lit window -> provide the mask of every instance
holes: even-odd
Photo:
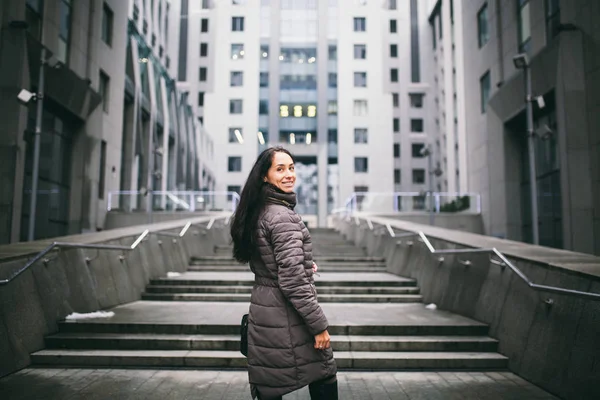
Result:
[[[289,107],[286,105],[281,105],[280,108],[280,116],[283,117],[289,117]]]
[[[314,105],[309,105],[308,108],[307,116],[313,118],[316,116],[316,106]]]
[[[295,105],[293,109],[294,111],[294,117],[302,117],[303,113],[302,110],[302,106],[298,105]]]
[[[232,44],[231,47],[231,58],[235,60],[244,58],[245,51],[244,50],[244,44]]]

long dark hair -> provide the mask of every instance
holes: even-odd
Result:
[[[239,203],[232,218],[230,231],[233,244],[233,256],[238,262],[243,263],[249,262],[256,248],[255,231],[259,216],[264,207],[266,198],[264,189],[267,184],[264,180],[272,163],[273,158],[275,153],[279,152],[286,153],[293,159],[292,155],[289,151],[282,147],[272,147],[263,151],[259,156],[251,170],[242,191]]]

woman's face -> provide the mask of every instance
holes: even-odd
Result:
[[[275,186],[284,192],[288,193],[293,192],[296,178],[294,164],[292,159],[288,154],[281,152],[275,152],[273,155],[272,163],[265,178],[265,181]]]

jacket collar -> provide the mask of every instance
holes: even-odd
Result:
[[[266,202],[274,204],[281,204],[293,210],[296,205],[296,195],[294,192],[290,193],[283,192],[280,189],[269,183],[265,183],[264,190],[266,194]]]

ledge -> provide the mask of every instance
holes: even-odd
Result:
[[[362,218],[369,218],[372,222],[385,225],[389,223],[391,227],[399,230],[416,232],[421,231],[430,238],[442,240],[471,248],[496,248],[508,257],[540,263],[578,275],[600,279],[600,257],[588,254],[553,248],[533,245],[525,243],[465,232],[409,222],[390,218],[371,217],[367,215],[358,215]]]
[[[99,243],[129,237],[140,235],[143,231],[147,229],[152,232],[181,228],[190,220],[193,224],[207,223],[212,217],[224,217],[231,214],[227,212],[222,213],[215,213],[201,217],[181,219],[172,221],[134,226],[103,231],[74,235],[51,238],[29,242],[21,242],[0,246],[0,263],[16,259],[23,258],[35,255],[50,245],[54,242],[64,242],[86,244]]]

